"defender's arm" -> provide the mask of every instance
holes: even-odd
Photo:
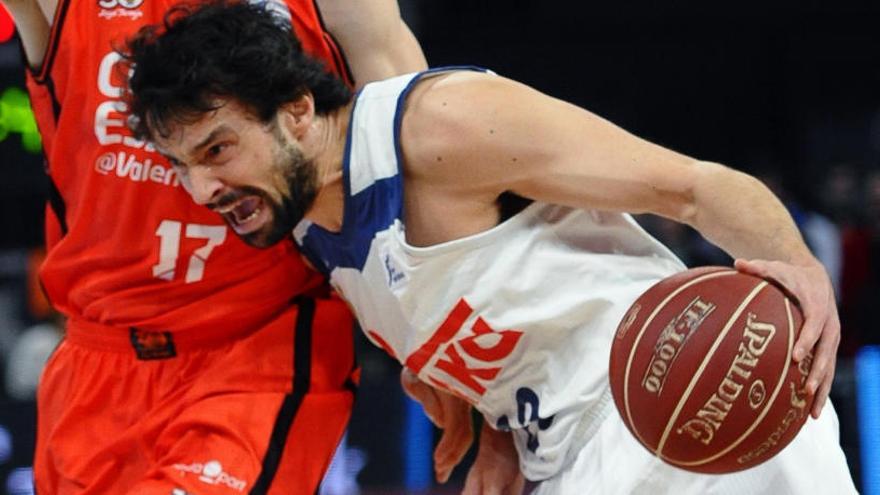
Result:
[[[327,28],[338,42],[344,53],[358,88],[369,82],[386,78],[405,73],[424,70],[427,66],[422,50],[414,36],[402,19],[396,0],[365,0],[358,3],[344,0],[318,0],[318,5]]]
[[[41,66],[47,48],[52,18],[57,4],[57,0],[2,0],[3,4],[12,15],[22,43],[28,64],[35,68]]]

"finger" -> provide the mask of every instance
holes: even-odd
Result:
[[[798,287],[797,281],[791,277],[789,269],[786,269],[787,265],[777,261],[751,260],[737,259],[734,263],[735,268],[742,273],[751,275],[774,282],[787,290],[791,294],[797,295]],[[798,300],[799,303],[803,301]]]
[[[791,294],[796,298],[803,312],[804,319],[801,330],[793,350],[793,357],[796,362],[801,362],[808,353],[813,349],[831,317],[834,313],[833,295],[829,293],[825,298],[830,300],[825,304],[821,304],[807,293],[801,290],[801,285],[795,279],[791,278],[789,270],[783,269],[786,265],[782,262],[758,260],[741,260],[735,260],[735,266],[739,271],[775,281],[780,284]],[[808,286],[806,290],[812,290]]]
[[[459,464],[466,454],[472,442],[473,434],[470,429],[454,428],[444,430],[444,431],[434,453],[435,474],[438,481],[442,483],[446,482],[454,469]]]
[[[836,362],[836,351],[839,340],[839,333],[832,336],[823,336],[817,349],[817,354],[829,356],[826,361],[820,361],[826,364],[818,365],[814,363],[807,381],[807,393],[815,392],[812,410],[812,417],[818,418],[825,404],[833,382]],[[825,358],[817,358],[818,361]],[[816,369],[822,365],[822,369]],[[817,373],[816,377],[813,373]]]
[[[823,358],[834,356],[839,342],[840,324],[838,317],[834,293],[829,280],[825,285],[826,291],[823,296],[815,297],[817,287],[813,286],[814,299],[803,301],[801,305],[804,317],[804,322],[799,336],[795,345],[794,354],[795,361],[799,362],[819,344],[820,337],[826,344],[820,349],[817,358],[824,364],[828,364]],[[813,385],[812,390],[816,390],[817,380]],[[816,368],[815,362],[812,368]]]
[[[818,392],[815,397],[811,414],[814,419],[818,419],[823,409],[833,382],[833,375],[829,375],[821,384]]]
[[[736,259],[733,266],[740,272],[750,274],[762,278],[769,278],[781,283],[783,282],[774,277],[778,275],[774,269],[773,262],[762,260],[756,260]]]
[[[437,482],[442,484],[446,483],[451,475],[454,465],[447,464],[441,461],[437,461],[435,455],[435,478]]]
[[[443,422],[443,408],[441,402],[436,393],[431,387],[425,384],[405,368],[400,377],[402,387],[404,391],[408,396],[422,405],[425,413],[434,425],[442,426]]]
[[[481,495],[482,483],[481,475],[482,475],[481,471],[477,465],[471,468],[466,478],[465,484],[461,495]]]
[[[829,320],[829,315],[827,312],[821,315],[814,314],[814,306],[810,306],[804,305],[802,309],[804,318],[802,326],[793,351],[793,357],[796,362],[800,362],[817,346],[817,342],[824,336],[835,333],[833,326]],[[814,356],[815,360],[812,366],[812,370],[824,371],[828,357],[827,353],[819,353]],[[811,371],[812,376],[818,376],[818,372],[816,375]],[[812,390],[816,390],[814,386]]]
[[[835,358],[837,334],[831,328],[827,328],[818,338],[818,342],[815,346],[813,360],[808,378],[804,389],[811,394],[815,393],[820,385],[825,379],[828,373],[834,373],[831,364]]]
[[[449,408],[444,411],[445,424],[443,433],[434,453],[435,467],[438,476],[438,480],[448,478],[448,475],[466,454],[473,442],[473,429],[470,420],[470,410],[468,405],[464,407],[456,408]],[[457,399],[445,398],[448,400],[441,400],[441,404],[458,403]]]

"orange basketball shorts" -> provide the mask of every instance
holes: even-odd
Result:
[[[197,340],[164,333],[153,334],[70,322],[65,339],[50,360],[43,375],[38,396],[38,432],[34,472],[38,495],[102,494],[167,495],[314,494],[350,417],[355,377],[351,315],[340,300],[302,298],[261,329],[209,346],[202,335]]]

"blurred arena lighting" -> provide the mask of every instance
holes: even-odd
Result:
[[[0,425],[0,465],[1,465],[7,462],[11,459],[13,453],[12,436],[9,431],[4,425]]]
[[[357,481],[357,476],[366,464],[367,456],[363,450],[348,446],[348,436],[346,432],[332,459],[331,464],[319,489],[319,495],[359,495],[361,491]]]
[[[35,495],[33,484],[33,471],[31,467],[26,468],[18,468],[11,471],[6,481],[6,489],[8,495]]]
[[[880,495],[880,379],[880,346],[865,346],[857,353],[855,365],[856,370],[857,402],[860,435],[861,455],[862,489],[863,495]]]
[[[42,149],[41,139],[27,93],[21,88],[13,86],[6,89],[0,95],[0,141],[6,140],[10,133],[20,134],[22,147],[26,151],[33,154],[39,154]]]
[[[428,489],[432,482],[432,466],[433,428],[430,421],[424,413],[421,405],[405,396],[405,427],[401,451],[403,455],[405,488],[410,491],[420,491]]]
[[[0,4],[0,43],[4,43],[10,40],[14,33],[14,25],[11,16],[5,8],[3,4]]]

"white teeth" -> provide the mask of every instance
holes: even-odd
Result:
[[[220,208],[216,208],[215,211],[221,214],[225,214],[230,212],[236,208],[237,203],[226,207]]]
[[[261,208],[258,207],[247,217],[243,219],[239,222],[237,223],[245,223],[255,218],[261,212]]]

